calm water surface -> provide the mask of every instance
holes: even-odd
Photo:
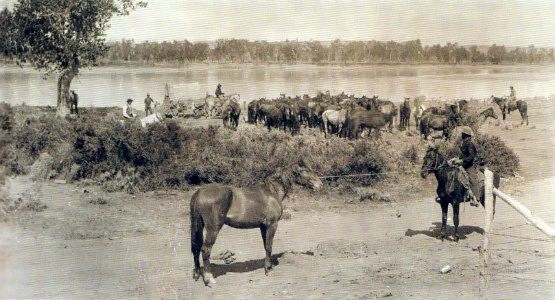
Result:
[[[284,66],[248,65],[196,65],[177,68],[148,67],[144,68],[116,67],[104,67],[82,71],[81,75],[73,81],[72,88],[80,95],[80,106],[106,106],[123,105],[126,99],[130,97],[141,102],[148,92],[157,101],[163,100],[165,82],[169,84],[172,97],[179,98],[201,98],[208,92],[213,94],[217,84],[222,83],[224,93],[239,93],[242,100],[250,100],[262,97],[275,98],[282,92],[290,95],[315,94],[319,90],[329,90],[332,94],[344,91],[349,94],[364,95],[376,95],[398,101],[405,97],[424,95],[428,98],[453,99],[458,98],[486,98],[493,94],[501,96],[509,94],[509,86],[514,85],[518,97],[549,96],[555,94],[555,66],[353,66],[325,66],[303,65]],[[56,105],[56,81],[54,77],[43,80],[41,74],[31,68],[22,69],[12,66],[2,66],[0,70],[0,101],[16,104],[24,102],[29,105]]]

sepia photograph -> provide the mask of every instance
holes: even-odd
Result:
[[[0,0],[0,299],[544,299],[555,299],[555,2],[546,0],[328,0]]]

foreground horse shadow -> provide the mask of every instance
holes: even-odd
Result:
[[[441,240],[441,222],[433,222],[434,227],[431,227],[427,230],[417,230],[407,229],[404,236],[410,237],[421,234],[434,238]],[[484,234],[484,230],[481,227],[475,226],[464,225],[459,227],[458,231],[460,239],[466,239],[468,235],[475,232],[480,234]],[[454,231],[454,226],[447,225],[447,231]],[[444,238],[453,241],[452,237],[449,236]]]
[[[213,271],[214,278],[225,275],[229,272],[236,273],[242,273],[251,272],[260,269],[264,269],[264,258],[259,259],[251,260],[243,262],[237,262],[229,264],[214,264],[213,262],[211,267]],[[272,255],[270,259],[272,263],[273,267],[279,265],[278,258],[281,258],[286,252],[282,252],[277,254]]]

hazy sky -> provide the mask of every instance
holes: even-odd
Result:
[[[502,0],[488,1],[461,0],[445,1],[436,0],[394,1],[379,1],[375,0],[359,1],[338,0],[334,1],[297,0],[287,1],[255,1],[235,0],[223,1],[149,0],[148,7],[135,11],[129,16],[114,18],[106,37],[110,40],[132,39],[136,41],[153,40],[157,41],[187,39],[191,41],[203,41],[221,38],[243,38],[251,40],[267,40],[272,41],[289,39],[310,40],[331,40],[338,38],[345,40],[392,40],[401,41],[420,38],[424,44],[455,42],[463,44],[502,44],[510,46],[525,46],[532,44],[539,46],[555,46],[555,0],[533,1]],[[0,0],[0,5],[8,5],[15,0]]]

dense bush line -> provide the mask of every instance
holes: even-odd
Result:
[[[76,119],[61,120],[54,117],[52,113],[46,113],[41,116],[28,118],[28,111],[17,115],[11,107],[4,105],[0,111],[0,120],[2,124],[0,163],[12,174],[25,173],[42,152],[47,152],[53,157],[50,176],[72,180],[91,179],[113,190],[129,188],[129,184],[141,190],[151,190],[163,188],[181,188],[193,185],[216,182],[241,186],[247,186],[261,181],[280,167],[287,168],[297,164],[311,169],[321,176],[335,176],[347,174],[380,173],[417,170],[420,161],[418,148],[423,146],[405,142],[393,147],[389,142],[361,139],[352,141],[335,137],[327,139],[318,131],[308,131],[296,136],[277,131],[269,132],[265,129],[249,126],[237,131],[211,126],[207,128],[184,128],[172,121],[142,128],[139,123],[122,123],[107,112],[95,112]],[[477,135],[479,159],[484,159],[491,169],[505,175],[511,175],[518,170],[518,157],[499,138],[485,135]],[[387,176],[383,175],[342,178],[330,178],[326,180],[331,186],[347,183],[357,185],[370,185]],[[446,150],[451,156],[458,155],[456,146]]]

